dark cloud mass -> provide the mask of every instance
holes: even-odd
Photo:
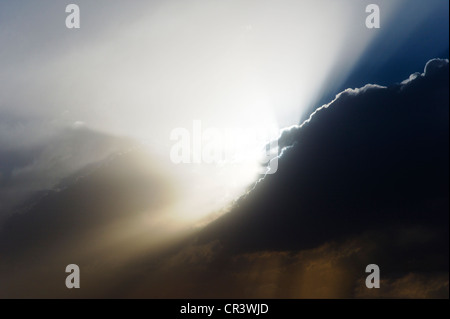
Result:
[[[106,165],[101,165],[79,182],[68,180],[64,189],[52,192],[27,211],[6,220],[0,233],[0,283],[0,297],[171,297],[294,298],[327,297],[448,298],[449,122],[449,60],[432,60],[426,65],[424,73],[417,73],[401,83],[386,87],[371,85],[342,92],[330,103],[318,109],[302,125],[285,130],[278,143],[285,148],[276,174],[268,175],[236,203],[232,210],[200,230],[191,230],[155,249],[149,248],[162,228],[155,224],[142,228],[143,211],[156,220],[170,201],[171,185],[158,174],[158,168],[145,165],[153,160],[137,150],[114,158]],[[69,292],[64,286],[64,265],[78,262],[83,270],[83,289]],[[364,287],[365,265],[377,263],[382,271],[382,289],[370,291]],[[125,231],[131,225],[137,230],[133,234]]]
[[[238,203],[236,209],[205,230],[205,239],[209,236],[220,238],[238,250],[270,249],[302,249],[317,245],[326,240],[385,226],[404,223],[428,225],[446,228],[448,200],[448,61],[434,60],[428,63],[423,75],[414,74],[411,80],[386,88],[370,85],[354,90],[347,90],[339,94],[333,102],[317,110],[304,125],[285,131],[280,138],[280,146],[292,146],[280,159],[279,170],[276,174],[267,176],[255,189]]]
[[[303,125],[286,130],[280,138],[280,146],[294,146],[286,150],[280,159],[278,173],[268,176],[251,192],[239,201],[234,210],[206,228],[200,237],[200,241],[218,240],[235,253],[257,252],[262,250],[279,251],[310,249],[331,241],[337,241],[360,236],[361,251],[367,250],[375,242],[378,248],[372,259],[362,258],[359,269],[369,260],[380,265],[387,276],[399,276],[417,272],[445,274],[444,296],[448,296],[448,162],[448,119],[449,115],[448,60],[432,60],[426,65],[424,73],[412,75],[409,80],[386,88],[373,85],[368,85],[360,89],[344,91],[331,103],[320,108]]]

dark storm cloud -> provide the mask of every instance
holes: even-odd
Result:
[[[124,267],[116,278],[120,284],[104,292],[107,297],[187,298],[371,298],[375,297],[398,298],[440,298],[448,296],[448,275],[445,271],[428,268],[428,272],[412,271],[405,271],[403,262],[394,270],[392,261],[399,250],[405,250],[410,255],[402,254],[403,259],[414,260],[418,252],[431,248],[435,239],[430,229],[418,227],[369,232],[338,242],[328,242],[310,249],[283,251],[263,250],[245,253],[232,253],[226,245],[217,240],[202,245],[189,240],[163,254],[143,257],[139,261]],[[365,267],[376,260],[382,269],[382,289],[378,291],[369,291],[365,286]],[[430,258],[425,262],[434,264],[434,260]]]
[[[418,225],[432,229],[436,236],[432,244],[411,254],[402,249],[394,250],[390,256],[404,266],[410,261],[401,258],[406,254],[419,260],[410,270],[438,268],[442,270],[448,268],[448,143],[449,94],[448,89],[448,60],[432,60],[426,66],[424,74],[415,74],[408,81],[385,88],[369,84],[361,89],[347,90],[338,95],[334,101],[316,111],[306,123],[284,132],[279,141],[282,147],[293,146],[285,151],[279,160],[279,169],[276,174],[268,176],[256,186],[254,190],[238,202],[234,210],[208,226],[200,237],[201,242],[218,240],[234,252],[250,252],[264,250],[300,250],[315,247],[331,240],[339,240],[369,231]],[[427,256],[435,256],[434,263],[423,263]]]

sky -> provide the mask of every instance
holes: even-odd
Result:
[[[0,256],[0,278],[8,276],[7,290],[0,288],[0,297],[234,297],[367,297],[372,295],[357,285],[359,263],[377,257],[389,267],[382,296],[448,297],[448,244],[448,228],[440,226],[449,217],[442,213],[448,204],[448,152],[444,151],[448,141],[448,88],[449,22],[449,1],[396,0],[392,1],[321,0],[317,1],[210,1],[75,1],[80,9],[80,29],[66,28],[66,2],[53,0],[0,2]],[[85,270],[89,288],[71,294],[57,285],[66,274],[57,272],[75,259]],[[258,156],[269,140],[277,142],[276,170],[264,175]],[[380,28],[366,28],[366,5],[376,3],[380,9]],[[175,163],[174,146],[181,135],[180,150],[188,150],[191,162],[200,152],[201,163]],[[38,276],[48,283],[45,293],[34,286],[24,291],[20,282]],[[248,290],[231,289],[221,278],[247,278]],[[291,269],[299,288],[285,286],[288,278],[275,279],[273,274]],[[149,266],[158,274],[137,284],[135,277]],[[220,150],[219,156],[206,164],[204,152]],[[156,277],[163,275],[172,279],[165,289]],[[265,132],[257,141],[242,132]],[[214,284],[201,286],[203,270]],[[400,243],[383,255],[388,240]],[[413,295],[419,285],[430,295]],[[410,270],[412,250],[419,258]],[[185,282],[179,281],[180,272],[193,278]],[[409,288],[399,289],[402,279]],[[422,216],[427,210],[435,219]],[[100,267],[109,264],[102,276]],[[357,255],[367,247],[367,255]],[[432,259],[428,266],[419,263]],[[335,262],[338,269],[327,268]],[[157,283],[155,289],[144,286]],[[222,294],[212,286],[222,287]]]

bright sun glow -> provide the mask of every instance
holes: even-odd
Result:
[[[226,211],[228,207],[261,177],[273,166],[271,173],[275,172],[274,159],[277,155],[278,148],[274,143],[280,132],[273,114],[267,104],[259,103],[252,108],[246,108],[250,113],[246,116],[239,117],[240,121],[235,121],[233,127],[226,127],[224,123],[215,127],[209,126],[200,121],[193,121],[191,128],[179,128],[180,140],[174,142],[171,149],[173,155],[172,162],[182,161],[182,163],[172,163],[176,172],[176,178],[179,182],[179,200],[172,209],[178,222],[202,222],[219,216]],[[182,154],[184,150],[188,154]]]

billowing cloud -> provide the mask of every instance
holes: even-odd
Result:
[[[209,225],[199,238],[201,243],[216,240],[235,253],[253,253],[261,250],[292,251],[311,249],[331,241],[339,241],[368,232],[376,233],[374,241],[385,250],[375,255],[371,262],[383,264],[385,276],[421,272],[440,275],[448,270],[448,169],[449,153],[448,126],[449,104],[448,81],[448,60],[433,60],[427,63],[424,73],[414,75],[407,81],[387,87],[368,85],[360,89],[349,89],[339,94],[334,101],[320,108],[303,124],[284,131],[279,141],[281,146],[288,147],[280,158],[278,172],[261,180],[253,190],[239,201],[233,211]],[[404,245],[382,244],[379,239],[390,237],[392,232],[398,232]],[[427,231],[403,231],[408,228],[424,227]],[[362,252],[372,245],[367,240]],[[364,269],[364,262],[359,262],[359,270]],[[361,256],[355,255],[355,261]]]
[[[349,231],[355,232],[397,222],[431,222],[435,219],[446,218],[445,208],[448,204],[448,181],[446,177],[448,170],[448,88],[448,61],[437,60],[427,63],[427,72],[406,84],[397,84],[386,88],[370,85],[360,89],[343,91],[333,102],[320,108],[303,124],[285,131],[278,141],[281,146],[294,146],[285,151],[279,162],[279,172],[266,178],[249,194],[239,202],[234,212],[225,216],[206,231],[233,244],[238,249],[255,249],[267,241],[275,247],[295,246],[308,247],[327,238],[333,238]],[[245,237],[234,236],[240,232]]]

